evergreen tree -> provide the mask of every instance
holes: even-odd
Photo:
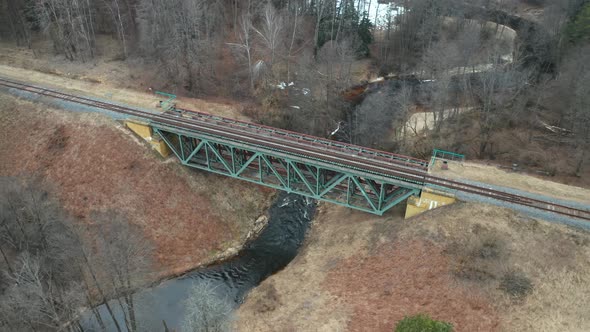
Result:
[[[364,12],[361,20],[354,0],[343,0],[336,6],[327,6],[323,12],[320,22],[318,34],[318,48],[320,48],[327,42],[331,40],[336,42],[348,39],[355,49],[357,56],[361,57],[365,57],[369,55],[369,46],[373,40],[372,31],[371,33],[372,25],[368,17],[368,13]],[[320,13],[316,9],[316,14]]]
[[[575,44],[581,41],[590,41],[590,3],[584,6],[576,16],[568,25],[566,29],[566,34],[570,42]]]
[[[357,54],[362,57],[368,57],[370,54],[369,46],[373,41],[373,35],[371,30],[373,26],[368,17],[368,13],[365,12],[362,19],[359,24],[357,32],[359,39],[359,46],[357,49]]]

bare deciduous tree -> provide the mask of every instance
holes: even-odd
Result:
[[[90,0],[43,0],[37,2],[36,11],[42,28],[52,39],[56,51],[65,55],[68,60],[80,60],[85,61],[93,57],[95,53],[95,26],[93,14],[93,9]]]
[[[404,84],[400,84],[392,89],[386,89],[369,95],[355,111],[352,117],[352,121],[351,130],[353,143],[369,147],[384,148],[392,141],[392,133],[395,133],[394,138],[399,139],[399,145],[404,145],[406,136],[406,128],[405,124],[408,118],[412,102],[411,95],[411,88]]]
[[[97,226],[89,228],[80,226],[76,229],[79,234],[71,230],[73,223],[49,193],[39,182],[0,177],[0,251],[4,254],[0,264],[0,274],[7,276],[8,286],[5,290],[0,286],[0,318],[16,330],[59,330],[76,327],[75,319],[82,304],[92,308],[104,302],[109,316],[101,317],[97,310],[92,310],[101,326],[106,326],[101,322],[111,319],[117,331],[138,331],[138,323],[133,294],[137,287],[146,283],[153,268],[151,259],[153,249],[143,235],[142,231],[114,212],[97,213],[92,216]],[[120,323],[116,316],[117,312],[123,312],[124,320]],[[107,301],[114,298],[113,304]]]
[[[240,42],[238,43],[228,43],[229,46],[235,47],[242,52],[245,57],[247,61],[248,74],[250,91],[254,91],[254,83],[255,75],[253,66],[252,49],[252,35],[251,33],[253,28],[250,14],[248,13],[243,14],[239,23],[239,34],[238,34]]]
[[[123,54],[126,59],[128,57],[129,49],[127,37],[128,34],[126,25],[130,18],[125,18],[125,13],[123,12],[123,8],[124,4],[119,0],[102,0],[105,5],[108,9],[110,13],[117,32],[117,36],[121,43],[123,50]],[[127,2],[125,5],[130,6]]]
[[[6,0],[0,2],[0,7],[4,13],[0,13],[0,17],[3,17],[8,24],[13,38],[18,46],[24,45],[31,48],[32,26],[31,22],[27,18],[27,14],[34,11],[33,4],[31,1],[14,0]]]
[[[16,330],[43,328],[56,330],[74,317],[76,308],[84,303],[79,294],[81,276],[77,267],[80,258],[78,252],[78,240],[65,224],[66,216],[61,209],[38,182],[7,178],[0,178],[0,239],[0,246],[7,269],[3,271],[10,281],[9,286],[2,294],[0,308],[5,321]]]
[[[183,326],[185,331],[204,332],[225,332],[230,331],[234,306],[231,299],[217,291],[212,283],[202,281],[195,284],[192,288],[185,304],[187,314]]]
[[[590,45],[583,45],[578,47],[573,48],[571,53],[565,58],[563,64],[560,69],[560,74],[557,80],[549,83],[547,89],[539,92],[543,106],[549,109],[551,113],[557,115],[555,124],[571,132],[572,137],[560,137],[560,143],[563,144],[569,143],[573,145],[576,155],[575,167],[573,173],[580,175],[589,158],[588,150],[590,145],[590,90],[589,86],[590,78],[590,52]]]
[[[152,0],[141,0],[137,7],[140,43],[143,52],[158,60],[172,81],[194,93],[217,87],[215,83],[215,64],[220,54],[219,39],[223,34],[223,7],[219,1],[211,0]]]
[[[272,69],[275,59],[275,54],[279,46],[282,42],[282,32],[284,28],[283,18],[281,14],[277,12],[274,6],[269,2],[264,9],[262,20],[261,29],[253,28],[254,30],[260,37],[270,53],[270,66]]]
[[[116,328],[120,330],[123,326],[129,331],[138,331],[137,309],[134,299],[134,293],[137,287],[144,284],[153,270],[153,263],[151,259],[153,252],[153,248],[143,235],[140,228],[130,223],[119,214],[111,211],[100,213],[94,213],[92,217],[95,222],[93,229],[81,229],[85,234],[97,234],[90,242],[84,245],[85,262],[83,269],[90,281],[88,287],[97,290],[100,295],[99,302],[105,303],[109,317],[103,319],[112,319]],[[119,321],[115,312],[122,312],[123,320]],[[100,322],[103,318],[97,316],[97,321]]]
[[[478,115],[479,137],[479,146],[476,153],[479,158],[483,158],[488,148],[496,129],[502,125],[499,121],[503,120],[504,111],[509,109],[516,97],[522,94],[528,83],[530,76],[529,72],[516,70],[515,67],[505,67],[500,65],[499,61],[500,57],[498,55],[489,57],[491,65],[489,69],[470,77],[474,82],[471,86],[470,92],[474,96],[473,100],[478,100],[480,105],[477,111]],[[493,151],[489,151],[489,155],[493,158]]]

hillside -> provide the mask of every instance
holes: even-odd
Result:
[[[397,321],[408,315],[426,313],[437,319],[451,322],[456,331],[584,331],[590,330],[590,294],[587,286],[590,282],[590,234],[528,217],[497,207],[467,203],[459,203],[406,220],[402,219],[400,208],[381,218],[326,204],[321,207],[306,243],[299,256],[284,270],[272,276],[251,292],[239,310],[236,328],[241,331],[392,331]]]
[[[273,191],[201,172],[196,172],[172,161],[166,162],[120,124],[101,115],[93,114],[80,114],[59,110],[17,99],[3,94],[0,98],[0,129],[2,141],[0,148],[0,176],[39,177],[51,187],[55,188],[55,193],[68,212],[83,223],[93,224],[92,211],[117,210],[143,230],[147,238],[156,245],[157,264],[152,281],[189,270],[218,258],[226,250],[239,248],[258,217],[264,213]]]

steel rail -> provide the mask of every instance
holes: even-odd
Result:
[[[179,112],[202,118],[212,119],[230,124],[238,124],[242,126],[268,132],[272,136],[286,136],[298,139],[307,140],[312,143],[325,145],[332,148],[337,147],[341,149],[347,149],[351,151],[359,151],[361,154],[374,156],[389,162],[396,162],[400,161],[414,167],[428,168],[428,161],[412,157],[355,145],[347,143],[331,140],[287,130],[235,119],[227,118],[206,113],[187,109],[177,108]],[[170,113],[174,111],[166,111]]]
[[[381,172],[385,171],[387,174],[397,178],[401,176],[410,176],[413,180],[436,185],[442,186],[446,188],[484,196],[508,202],[535,208],[572,217],[590,220],[590,212],[555,203],[534,199],[527,197],[472,185],[443,178],[435,177],[426,174],[422,172],[414,172],[404,169],[403,173],[395,172],[396,173],[388,172],[381,167],[375,168],[365,164],[361,170],[365,171],[368,167],[374,172]],[[354,166],[350,164],[351,160],[345,160],[339,158],[333,163],[344,162],[349,166]],[[287,149],[289,153],[301,153],[306,154],[305,151],[294,149]],[[323,151],[323,160],[325,160],[327,151]],[[563,210],[559,212],[556,208]],[[255,141],[249,143],[258,143]],[[311,157],[308,153],[307,157]]]
[[[590,211],[576,208],[569,206],[520,195],[513,194],[497,190],[486,188],[444,178],[429,176],[425,176],[425,183],[434,185],[445,188],[473,194],[507,202],[534,208],[558,214],[590,221]]]
[[[314,155],[320,155],[322,160],[331,159],[334,163],[364,171],[370,169],[370,173],[374,172],[379,175],[392,176],[396,178],[405,177],[409,180],[435,185],[441,187],[478,195],[563,215],[586,220],[590,220],[590,211],[579,209],[564,205],[469,184],[444,178],[436,177],[427,174],[419,168],[414,170],[405,167],[401,168],[397,167],[392,168],[374,164],[368,165],[356,160],[347,159],[337,155],[343,153],[327,149],[319,152],[308,149],[304,149],[298,144],[290,144],[286,149],[284,143],[291,140],[282,140],[281,144],[266,140],[261,142],[261,138],[266,139],[270,138],[277,140],[276,136],[259,135],[248,131],[237,130],[232,126],[231,134],[213,126],[220,126],[227,131],[227,127],[216,123],[212,126],[196,125],[193,121],[189,124],[184,116],[180,119],[164,114],[157,114],[83,97],[63,93],[57,91],[16,82],[0,78],[0,85],[68,101],[93,107],[97,107],[157,122],[161,122],[174,127],[191,130],[205,131],[223,137],[228,134],[235,137],[240,141],[247,141],[251,144],[257,145],[261,143],[269,147],[279,145],[285,152],[299,154],[315,159]],[[374,161],[370,158],[362,157],[364,162]],[[249,136],[246,140],[238,135],[245,135]],[[399,162],[387,159],[395,164],[399,164]],[[250,124],[243,121],[236,121],[245,124]],[[356,156],[346,154],[348,158]],[[258,126],[262,128],[272,128],[264,126]],[[205,114],[200,112],[190,112],[192,113]],[[363,168],[356,168],[358,164]],[[218,118],[211,116],[212,120]]]
[[[427,183],[442,186],[446,188],[484,196],[517,204],[540,209],[546,211],[583,219],[590,220],[590,212],[558,204],[535,199],[532,198],[467,184],[457,181],[432,176],[420,171],[413,171],[406,169],[402,169],[392,170],[388,168],[384,168],[379,165],[369,165],[361,163],[355,160],[347,160],[330,154],[328,150],[319,152],[302,149],[284,142],[278,143],[270,141],[265,144],[295,155],[301,155],[315,159],[319,157],[320,162],[331,158],[331,162],[337,165],[342,165],[354,168],[361,171],[365,171],[369,170],[378,175],[388,175],[398,179],[401,177],[418,182]],[[186,124],[195,129],[213,134],[227,135],[236,137],[238,141],[245,141],[251,144],[256,144],[260,143],[257,138],[243,133],[237,133],[225,130],[225,132],[218,129],[206,128],[194,123]],[[190,129],[181,124],[180,128]],[[564,211],[559,211],[554,208],[559,208]],[[358,164],[363,168],[356,168]]]
[[[262,141],[257,137],[247,133],[233,131],[226,128],[214,128],[193,123],[186,123],[181,121],[176,118],[164,118],[153,122],[156,126],[161,123],[182,129],[187,129],[204,133],[220,138],[238,142],[245,142],[255,146],[263,146],[270,150],[270,152],[277,151],[285,152],[294,156],[301,156],[305,157],[309,160],[324,163],[324,168],[329,168],[332,164],[345,167],[362,172],[388,177],[392,177],[397,180],[412,180],[423,184],[423,179],[426,172],[415,172],[406,168],[392,167],[387,168],[381,165],[375,165],[367,163],[363,161],[347,159],[334,155],[328,151],[320,151],[305,149],[295,144],[290,144],[286,142]]]
[[[318,161],[325,161],[329,159],[336,164],[348,166],[361,171],[366,171],[368,164],[374,164],[370,168],[372,172],[378,175],[394,176],[397,180],[410,178],[422,185],[422,176],[427,173],[421,169],[414,170],[403,167],[399,167],[396,163],[383,165],[381,160],[375,165],[373,160],[363,157],[359,157],[353,154],[345,154],[340,151],[333,151],[329,149],[321,149],[303,144],[296,145],[294,141],[282,140],[280,144],[276,144],[277,140],[265,135],[259,135],[246,131],[237,131],[215,123],[190,122],[175,115],[150,113],[118,105],[83,97],[75,96],[52,90],[14,82],[10,82],[10,87],[47,96],[81,104],[93,107],[97,107],[130,115],[155,122],[159,122],[185,129],[191,129],[210,133],[222,138],[231,138],[235,141],[245,141],[245,137],[249,137],[248,143],[256,145],[260,145],[279,150],[285,150],[285,146],[291,146],[288,152],[305,156]],[[0,85],[8,85],[3,83],[0,78]],[[361,160],[352,160],[351,157]],[[19,87],[21,85],[26,88]],[[397,173],[390,172],[397,171]]]
[[[262,134],[275,140],[285,140],[285,141],[301,143],[306,146],[313,147],[318,147],[323,150],[328,150],[342,153],[348,156],[353,153],[355,157],[362,158],[365,160],[377,161],[385,165],[390,165],[395,164],[401,166],[426,172],[428,169],[428,163],[408,162],[409,159],[402,160],[401,158],[386,157],[376,154],[370,153],[366,153],[367,149],[359,149],[357,150],[350,148],[348,150],[337,144],[338,142],[329,140],[319,141],[312,140],[313,136],[305,135],[297,136],[284,134],[279,131],[275,132],[267,128],[273,127],[255,127],[250,123],[243,121],[235,121],[243,124],[238,126],[232,121],[222,121],[223,125],[238,129],[241,129],[243,125],[248,125],[248,128],[255,129],[258,135],[261,129],[269,133],[266,135]],[[205,117],[205,122],[212,121],[212,123],[218,123],[217,117]],[[189,121],[194,121],[203,122],[202,117],[197,118],[191,117],[189,118],[182,116]],[[176,114],[172,111],[166,111],[167,114]],[[205,113],[190,111],[199,114]],[[347,145],[350,147],[356,147],[353,145]],[[227,118],[220,118],[227,120]]]
[[[308,151],[307,156],[318,161],[326,161],[327,154],[336,163],[348,163],[349,166],[356,167],[360,166],[363,171],[369,165],[379,168],[383,171],[392,170],[414,175],[421,177],[426,174],[426,171],[420,168],[411,168],[404,165],[400,165],[396,162],[390,163],[386,163],[381,160],[375,160],[353,154],[343,153],[342,151],[334,150],[324,147],[311,146],[297,141],[289,140],[282,138],[269,137],[265,135],[261,136],[251,132],[238,130],[232,127],[228,128],[227,126],[215,123],[191,121],[186,121],[184,117],[180,117],[164,113],[161,117],[169,120],[180,121],[184,124],[193,126],[197,126],[201,128],[206,127],[217,132],[218,135],[224,138],[234,137],[234,141],[244,141],[243,137],[248,137],[256,141],[250,141],[250,143],[264,145],[271,148],[279,150],[284,150],[287,146],[300,151]],[[162,121],[160,120],[154,122],[157,123]]]
[[[281,142],[286,145],[294,146],[294,144],[304,148],[307,150],[313,150],[320,153],[320,157],[324,154],[328,153],[335,157],[342,156],[347,162],[353,159],[363,162],[363,165],[371,164],[401,171],[408,172],[417,175],[421,175],[426,174],[426,169],[405,163],[401,163],[398,161],[387,160],[386,162],[383,158],[370,158],[354,153],[352,153],[336,149],[330,148],[328,146],[311,144],[292,139],[287,139],[284,137],[279,137],[263,135],[260,137],[257,133],[253,133],[249,131],[244,132],[237,128],[232,126],[228,127],[226,124],[221,125],[215,122],[205,122],[195,119],[188,119],[185,117],[181,117],[183,123],[188,123],[198,125],[204,125],[227,131],[238,129],[239,135],[249,135],[253,138],[260,139],[262,138],[264,142]],[[174,117],[174,119],[179,119],[179,116],[173,113],[167,112],[161,116]],[[325,160],[325,158],[320,158],[320,160]],[[241,140],[239,137],[237,141]]]

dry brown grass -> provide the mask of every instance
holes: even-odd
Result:
[[[353,308],[344,300],[326,290],[322,285],[328,271],[338,265],[341,261],[361,252],[367,252],[366,239],[370,237],[371,227],[366,214],[341,207],[322,204],[319,209],[319,217],[315,220],[303,251],[280,273],[272,276],[250,294],[245,304],[240,308],[236,328],[241,331],[344,331]],[[269,299],[266,290],[269,284],[276,290],[277,305],[274,299]],[[275,306],[273,311],[260,310],[260,308]],[[344,222],[333,222],[341,219]]]
[[[590,270],[590,237],[588,233],[534,219],[495,206],[459,203],[406,220],[401,219],[401,208],[381,218],[326,204],[322,205],[306,244],[299,256],[284,270],[265,281],[260,288],[253,290],[239,312],[237,326],[242,331],[391,331],[396,321],[405,314],[427,312],[436,318],[453,322],[457,331],[588,331],[588,277]],[[519,297],[506,294],[500,286],[504,277],[513,271],[532,281],[532,291]],[[267,284],[272,284],[272,297],[268,291]],[[561,277],[565,284],[559,284]]]
[[[145,63],[140,59],[131,59],[123,61],[115,60],[120,56],[117,41],[107,36],[100,35],[96,37],[99,51],[97,58],[85,63],[71,62],[58,55],[53,54],[51,43],[43,40],[35,41],[35,52],[24,48],[15,48],[13,44],[0,41],[0,76],[58,89],[76,94],[91,96],[155,110],[160,98],[147,90],[150,87],[165,86],[164,76],[154,64]],[[221,102],[209,101],[193,98],[179,98],[177,106],[233,118],[246,119],[241,114],[241,105],[236,102],[225,100]],[[176,91],[166,91],[172,93]]]
[[[411,239],[417,236],[432,239],[436,242],[447,246],[447,252],[455,267],[465,269],[464,275],[457,275],[457,282],[473,285],[484,291],[495,304],[502,314],[502,330],[511,331],[575,331],[590,330],[590,326],[582,312],[588,312],[588,306],[582,306],[580,310],[570,310],[574,303],[588,303],[587,290],[583,285],[590,275],[590,234],[564,226],[537,220],[494,206],[461,203],[444,210],[435,210],[411,220],[413,227],[405,228],[400,237],[404,239]],[[520,299],[509,296],[500,288],[503,276],[514,270],[531,280],[533,286],[532,293]],[[495,243],[494,255],[481,255],[483,248],[489,247],[489,243]],[[566,272],[568,276],[563,281],[570,284],[561,285],[559,290],[554,288],[558,282],[558,276]],[[564,317],[568,317],[577,324],[568,325]],[[564,292],[564,296],[555,296],[558,292]],[[521,319],[527,323],[518,323]]]
[[[148,92],[146,87],[143,91],[131,89],[118,88],[107,83],[96,83],[99,82],[105,82],[100,79],[91,77],[81,76],[76,79],[61,75],[51,74],[4,65],[0,65],[0,76],[12,79],[28,82],[39,85],[57,89],[69,93],[99,98],[127,104],[131,106],[135,106],[149,109],[155,111],[161,111],[156,106],[161,98],[154,94]],[[240,112],[242,107],[238,104],[210,102],[199,99],[180,97],[177,103],[178,107],[190,109],[232,118],[242,119],[246,119]],[[135,88],[139,89],[142,87],[138,86]]]
[[[462,321],[472,320],[472,324],[494,324],[495,318],[474,320],[489,306],[483,298],[465,293],[461,287],[455,287],[449,273],[441,273],[449,267],[439,249],[423,244],[400,247],[400,242],[396,241],[400,229],[406,227],[401,217],[402,208],[394,210],[384,219],[333,205],[323,204],[317,217],[304,250],[286,269],[264,282],[260,290],[256,289],[239,311],[239,329],[243,331],[333,331],[356,330],[391,330],[396,320],[403,318],[403,314],[424,310],[457,322],[461,315],[453,310],[464,307],[458,303],[469,303],[479,314],[463,315]],[[267,283],[271,283],[279,299],[279,305],[269,299],[264,288]],[[440,310],[434,309],[437,302],[447,298],[457,304]],[[427,296],[431,290],[447,294],[438,298]],[[261,312],[260,307],[274,307],[271,312]],[[418,251],[424,251],[420,259],[413,259]],[[273,302],[266,305],[260,305],[266,301]],[[426,268],[417,268],[417,264]]]
[[[425,313],[438,320],[450,322],[456,331],[495,331],[499,324],[498,314],[487,298],[474,288],[466,288],[455,283],[449,270],[448,257],[442,254],[442,248],[418,240],[411,242],[383,245],[371,257],[355,256],[347,259],[329,272],[323,286],[344,299],[353,306],[354,312],[350,319],[347,330],[352,331],[392,331],[396,323],[405,317]]]
[[[156,257],[162,272],[160,276],[178,273],[215,259],[227,248],[241,246],[257,217],[265,211],[272,191],[227,178],[189,169],[174,162],[165,162],[145,144],[139,144],[136,138],[128,131],[123,130],[121,125],[101,115],[74,113],[49,109],[44,106],[0,95],[0,135],[3,143],[0,147],[0,176],[39,175],[56,186],[58,197],[69,212],[83,223],[92,223],[92,211],[112,209],[128,217],[130,221],[140,226],[156,247]]]
[[[589,331],[590,327],[590,283],[590,275],[587,271],[583,274],[578,271],[556,270],[550,269],[545,275],[542,282],[535,286],[533,291],[522,304],[516,305],[506,314],[506,328],[512,331],[567,331],[576,332]]]
[[[567,200],[573,200],[590,205],[590,189],[583,188],[554,182],[549,178],[540,178],[529,175],[507,171],[496,167],[472,162],[466,162],[462,164],[453,162],[449,164],[449,170],[441,170],[438,164],[433,169],[433,173],[439,176],[485,182],[492,184],[509,187],[535,193]]]

